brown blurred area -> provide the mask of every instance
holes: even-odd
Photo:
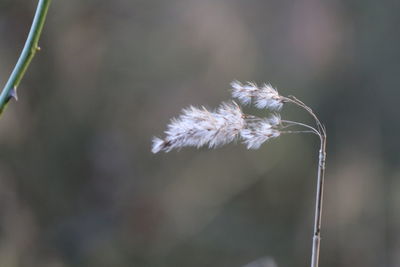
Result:
[[[284,95],[295,95],[311,106],[326,125],[328,133],[328,154],[322,236],[321,266],[352,267],[400,266],[400,195],[399,140],[400,128],[398,116],[400,62],[399,1],[312,0],[282,1],[247,0],[96,0],[53,1],[40,43],[42,49],[33,62],[19,89],[19,102],[10,104],[0,121],[0,266],[10,267],[125,266],[153,267],[198,266],[308,266],[310,261],[318,140],[308,135],[283,136],[255,151],[247,151],[243,145],[233,144],[214,150],[188,148],[166,154],[150,154],[152,135],[162,135],[168,121],[188,105],[204,105],[211,108],[230,98],[229,84],[232,80],[270,82]],[[23,47],[37,1],[0,0],[0,79],[4,85]],[[283,117],[312,122],[307,116],[290,107],[283,111]],[[247,112],[263,116],[263,112],[247,108]]]

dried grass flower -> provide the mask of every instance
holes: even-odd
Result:
[[[180,148],[188,146],[200,147],[206,145],[210,148],[218,147],[234,141],[239,136],[240,132],[245,126],[246,123],[241,108],[233,101],[230,103],[222,103],[215,112],[208,111],[205,107],[199,108],[191,106],[183,110],[181,115],[177,119],[172,119],[170,124],[168,126],[164,140],[156,137],[153,138],[153,143],[152,152],[155,153],[162,151],[168,152],[176,148]]]
[[[258,108],[279,112],[285,103],[291,103],[302,109],[314,118],[315,126],[300,122],[288,120],[282,120],[279,113],[261,118],[243,113],[239,105],[233,101],[229,103],[224,102],[214,111],[210,111],[203,107],[199,108],[191,106],[182,111],[182,115],[172,120],[165,132],[166,136],[164,139],[153,137],[152,152],[157,153],[161,151],[169,152],[173,149],[178,149],[188,146],[200,147],[206,145],[210,148],[218,147],[239,139],[246,145],[247,149],[257,149],[266,142],[283,134],[304,133],[314,133],[320,138],[320,147],[318,168],[316,200],[311,263],[311,267],[318,267],[320,244],[322,202],[326,152],[326,132],[325,128],[311,108],[294,96],[285,97],[280,95],[270,84],[264,84],[261,88],[251,81],[244,84],[234,80],[231,84],[233,98],[237,98],[243,105],[253,104]],[[292,131],[292,127],[300,128]]]
[[[263,119],[259,118],[255,118],[248,121],[246,128],[241,131],[241,138],[243,139],[243,143],[246,145],[247,149],[258,149],[262,144],[271,139],[280,136],[281,132],[279,128],[281,124],[280,116],[274,115],[269,118],[265,118]]]
[[[284,102],[284,98],[280,96],[277,90],[273,88],[270,84],[265,84],[260,88],[256,83],[252,82],[248,82],[244,84],[240,83],[241,82],[235,80],[231,84],[232,89],[231,89],[233,97],[238,99],[242,104],[246,105],[254,102],[255,106],[260,109],[264,109],[264,108],[275,111],[279,111],[282,107]]]

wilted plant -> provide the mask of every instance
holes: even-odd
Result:
[[[234,101],[222,103],[215,111],[210,111],[203,107],[199,108],[191,106],[183,110],[182,114],[177,118],[172,119],[166,131],[166,137],[162,139],[157,137],[153,138],[152,152],[157,153],[161,151],[167,152],[187,146],[216,148],[239,139],[250,149],[257,149],[265,142],[271,139],[276,138],[282,134],[303,133],[314,133],[320,138],[320,146],[318,167],[316,201],[312,251],[311,267],[317,267],[319,261],[320,239],[322,205],[326,152],[326,129],[315,114],[312,109],[294,96],[283,97],[268,83],[260,87],[251,82],[243,84],[238,81],[231,82],[232,89],[232,96],[245,105],[253,103],[257,108],[270,110],[274,113],[268,117],[262,118],[243,113],[239,105]],[[315,119],[315,127],[301,122],[281,119],[279,112],[285,104],[293,104],[304,110]],[[292,126],[299,129],[292,130]]]

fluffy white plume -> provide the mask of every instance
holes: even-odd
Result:
[[[257,84],[250,82],[243,84],[238,81],[234,81],[231,83],[232,89],[232,97],[239,99],[240,102],[244,104],[249,104],[253,101],[256,107],[260,109],[266,108],[272,110],[277,110],[277,111],[281,109],[283,105],[283,98],[278,94],[277,90],[272,87],[272,86],[268,84],[264,84],[262,87],[258,87]]]
[[[271,125],[275,127],[279,125],[281,125],[282,121],[281,123],[281,116],[278,114],[274,114],[269,117],[267,119]]]
[[[246,145],[248,149],[257,149],[265,142],[272,138],[276,138],[280,135],[280,131],[276,129],[276,126],[280,124],[280,116],[274,115],[273,117],[265,119],[259,119],[248,122],[246,128],[242,130],[240,134],[244,144]]]
[[[238,99],[241,103],[245,105],[250,104],[252,99],[255,95],[257,90],[258,90],[257,86],[253,83],[248,82],[246,85],[244,85],[238,81],[236,80],[232,82],[231,83],[232,91],[232,95],[233,97]]]
[[[217,147],[233,141],[238,137],[240,132],[245,126],[244,116],[239,106],[234,102],[230,103],[222,103],[218,109],[214,112],[210,112],[204,107],[200,109],[192,106],[183,110],[183,114],[176,119],[173,119],[169,125],[166,134],[166,138],[162,140],[156,137],[153,140],[152,152],[155,153],[162,151],[168,152],[173,149],[188,146],[200,147],[209,144],[207,145],[211,148]]]
[[[274,114],[268,118],[261,119],[261,118],[243,114],[241,108],[233,101],[229,103],[222,103],[216,110],[212,112],[203,107],[199,108],[191,106],[183,110],[181,115],[177,118],[172,119],[165,132],[166,136],[163,140],[157,137],[153,138],[152,152],[155,153],[162,151],[168,152],[172,150],[188,146],[200,147],[206,145],[210,148],[221,146],[240,138],[248,149],[258,149],[265,141],[280,136],[281,120],[279,114]],[[248,82],[244,85],[237,81],[231,83],[233,97],[238,98],[242,103],[247,104],[253,101],[258,108],[267,108],[271,110],[278,110],[282,107],[284,100],[273,87],[266,84],[260,88],[254,83]]]
[[[161,139],[157,137],[153,137],[152,142],[153,142],[152,149],[152,153],[156,153],[162,150],[164,145],[164,140]]]

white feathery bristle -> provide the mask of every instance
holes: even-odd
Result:
[[[241,130],[244,128],[245,124],[244,116],[239,106],[234,102],[230,103],[222,103],[219,107],[217,111],[214,115],[217,121],[219,122],[218,129],[210,140],[209,145],[210,148],[221,146],[231,142],[235,140],[238,136]]]
[[[272,114],[271,116],[267,118],[267,119],[271,125],[272,126],[277,126],[281,124],[281,116],[278,114]]]
[[[232,91],[232,95],[233,97],[238,99],[241,103],[245,105],[250,104],[253,96],[253,92],[257,90],[257,88],[253,85],[255,84],[248,83],[245,85],[236,80],[232,82],[231,83]]]
[[[243,143],[247,146],[247,149],[257,149],[265,142],[272,138],[277,138],[280,134],[279,130],[275,129],[271,123],[269,119],[261,119],[257,122],[251,121],[253,122],[248,123],[247,127],[241,131],[241,138],[243,139]]]
[[[151,150],[154,154],[159,152],[163,149],[164,141],[161,139],[157,137],[153,137],[152,142],[152,150]]]
[[[173,149],[188,146],[200,147],[208,144],[209,148],[217,147],[233,141],[237,138],[241,130],[244,128],[245,124],[244,116],[239,106],[235,102],[231,103],[222,103],[216,112],[211,112],[203,107],[200,109],[192,106],[183,110],[183,114],[176,119],[172,119],[166,132],[166,138],[163,140],[153,139],[153,149],[154,153],[162,150],[168,152]]]
[[[260,88],[256,95],[255,96],[255,104],[257,108],[261,109],[266,108],[271,110],[275,110],[279,111],[282,108],[283,104],[282,100],[276,89],[274,89],[271,85],[267,84],[264,84],[264,86]]]
[[[256,84],[252,82],[248,82],[244,85],[238,81],[234,81],[231,83],[232,89],[232,97],[239,99],[240,102],[244,104],[249,104],[253,100],[257,108],[262,109],[266,108],[272,110],[277,110],[277,111],[281,109],[283,105],[282,97],[278,94],[277,90],[272,87],[272,86],[268,84],[264,84],[260,89]]]

